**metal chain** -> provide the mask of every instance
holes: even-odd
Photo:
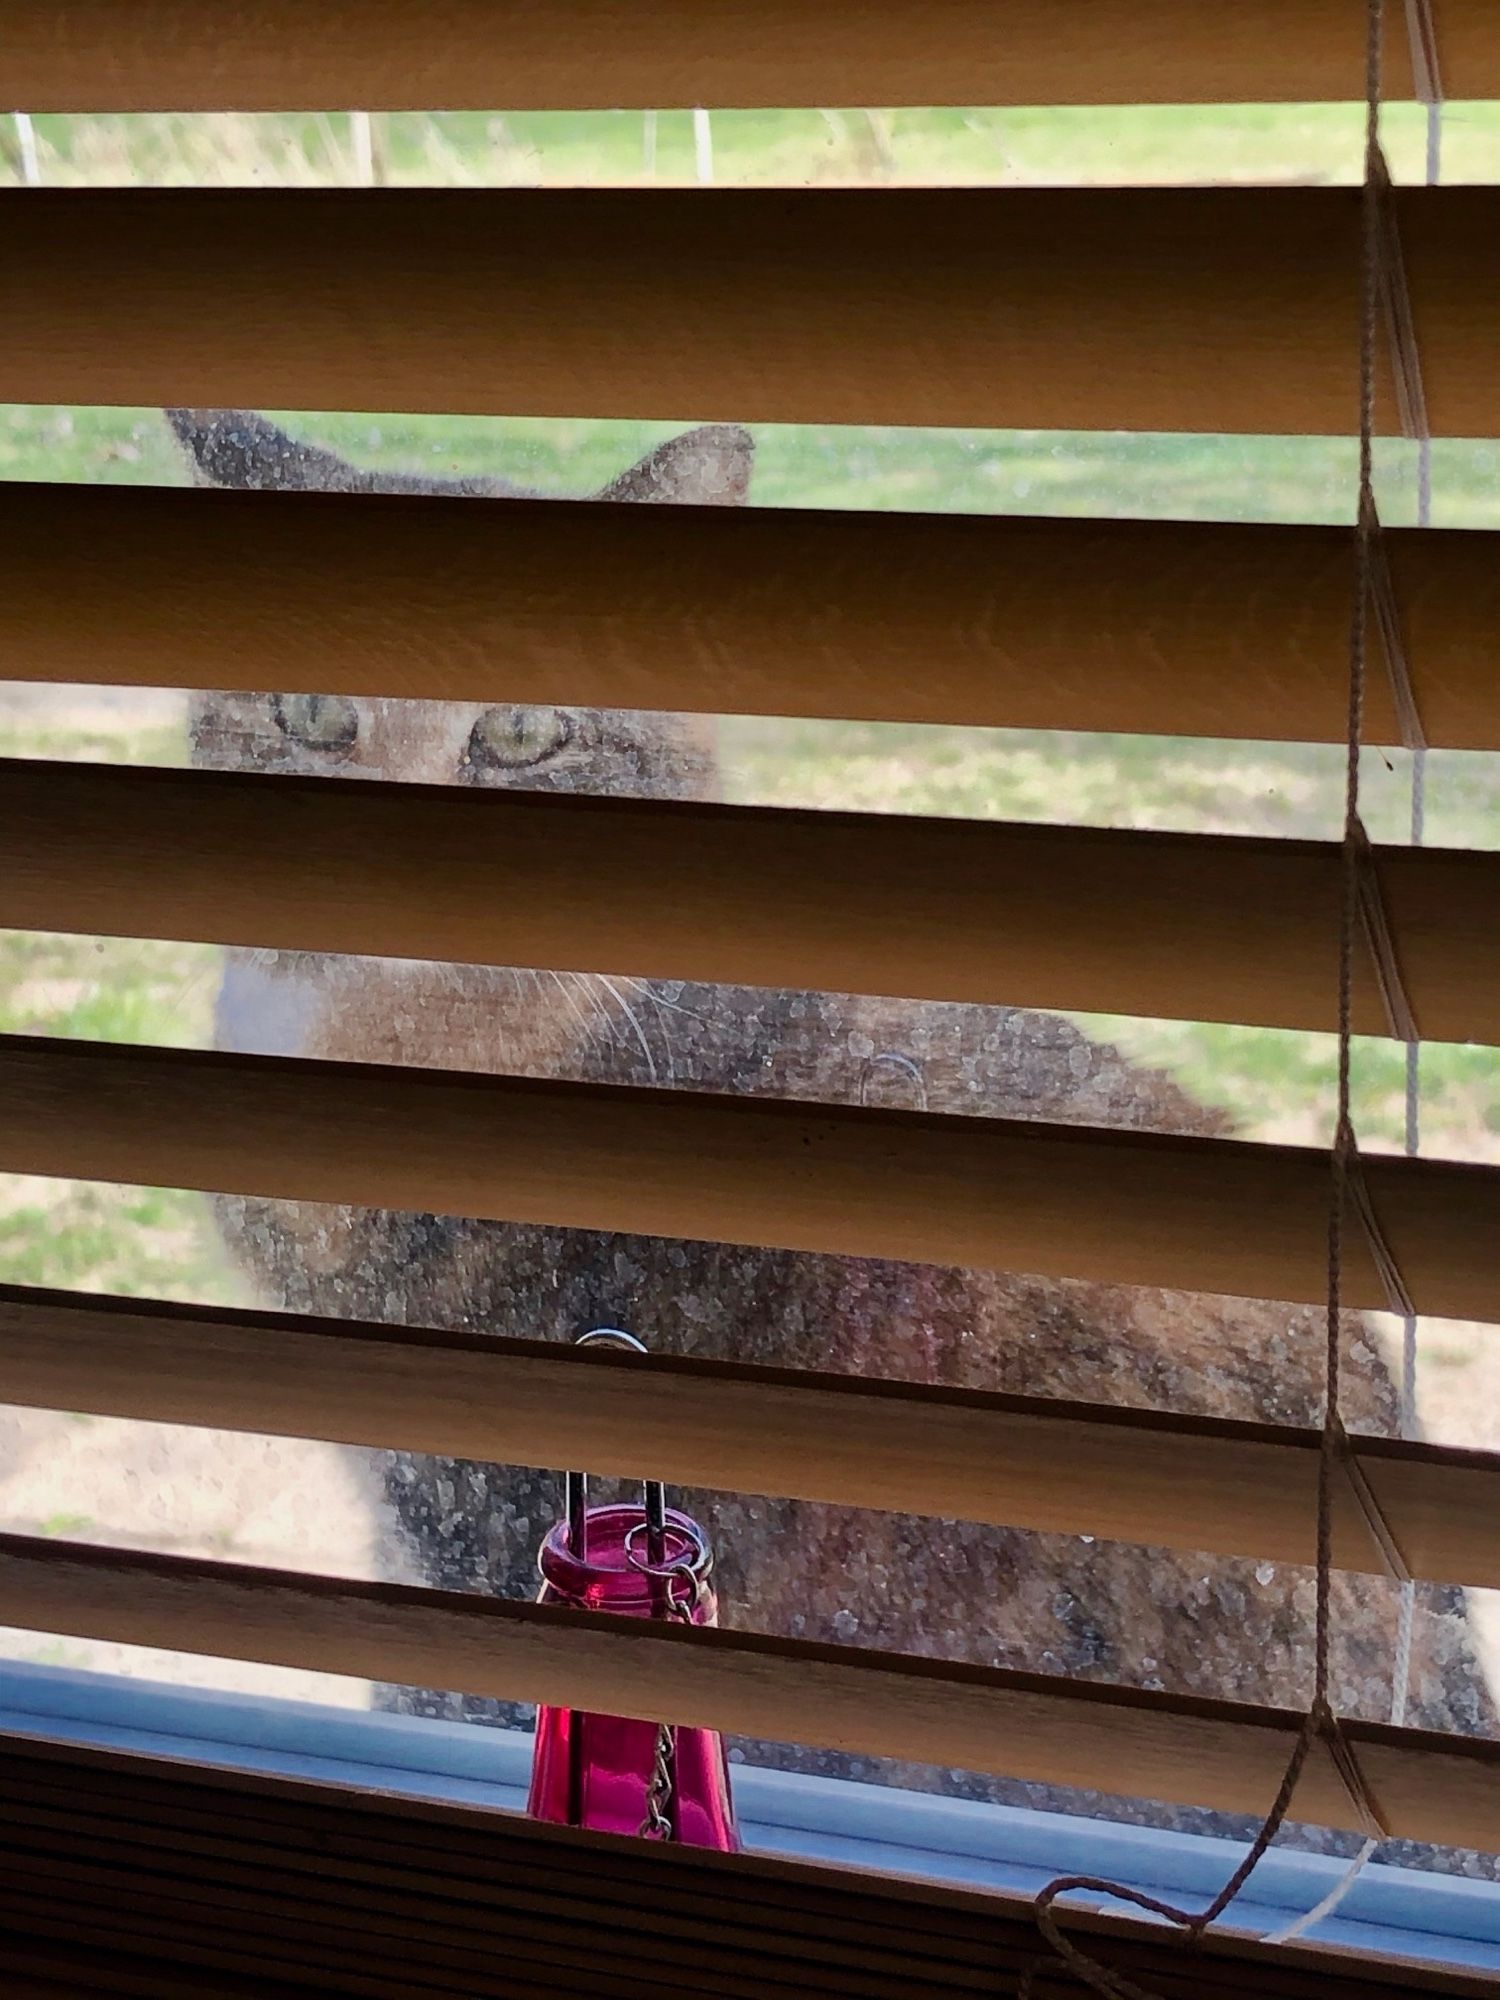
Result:
[[[676,1778],[675,1774],[676,1734],[674,1726],[664,1723],[658,1726],[652,1774],[647,1793],[646,1815],[639,1830],[641,1838],[671,1840],[676,1836],[673,1811],[676,1801]]]
[[[670,1842],[680,1837],[675,1815],[678,1802],[676,1766],[677,1732],[672,1724],[660,1723],[657,1730],[651,1775],[647,1789],[645,1815],[638,1831],[641,1838]],[[668,1598],[667,1620],[690,1625],[705,1588],[702,1571],[694,1567],[691,1557],[685,1556],[675,1564],[651,1569],[648,1573],[666,1579]],[[690,1595],[681,1604],[672,1600],[673,1585],[680,1577],[690,1586]]]

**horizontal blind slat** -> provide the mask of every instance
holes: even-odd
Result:
[[[497,1945],[544,1944],[570,1934],[570,1946],[585,1953],[624,1944],[640,1952],[667,1947],[677,1968],[740,1951],[743,1963],[760,1954],[765,1977],[790,1974],[793,1980],[822,1975],[832,1992],[876,1990],[882,2000],[904,2000],[904,1990],[884,1985],[891,1941],[872,1935],[868,1925],[848,1942],[798,1924],[795,1907],[780,1909],[774,1938],[762,1909],[737,1903],[734,1911],[693,1912],[680,1886],[669,1911],[601,1897],[608,1915],[603,1925],[584,1918],[569,1883],[556,1877],[542,1897],[527,1891],[522,1863],[507,1870],[505,1907],[496,1908],[493,1893],[452,1898],[452,1857],[444,1855],[443,1873],[327,1862],[335,1840],[323,1835],[322,1850],[285,1856],[262,1836],[250,1857],[240,1824],[230,1840],[200,1817],[193,1832],[136,1823],[138,1872],[151,1887],[181,1883],[197,1896],[269,1894],[289,1910],[333,1924],[362,1923],[374,1934],[380,1918],[405,1907],[404,1933],[443,1949],[480,1949],[493,1965]],[[37,1803],[35,1782],[17,1791],[0,1777],[8,1838],[0,1842],[0,1881],[24,1870],[45,1882],[47,1869],[105,1890],[119,1883],[118,1867],[77,1855],[77,1817]],[[992,2000],[993,1965],[956,1963],[934,1951],[922,1970]],[[766,1985],[716,1969],[730,2000],[759,2000]],[[121,1830],[95,1822],[104,1849]]]
[[[554,1828],[486,1808],[441,1806],[305,1780],[276,1779],[184,1761],[8,1734],[0,1738],[11,1819],[19,1844],[33,1827],[70,1823],[80,1860],[119,1871],[107,1911],[95,1906],[94,1925],[127,1912],[135,1871],[150,1879],[164,1828],[210,1825],[216,1849],[238,1858],[252,1883],[288,1882],[294,1900],[336,1855],[357,1852],[384,1860],[390,1909],[425,1921],[435,1915],[431,1875],[410,1876],[405,1866],[411,1841],[419,1841],[441,1885],[465,1873],[485,1885],[472,1919],[451,1913],[455,1939],[486,1937],[530,1898],[511,1889],[541,1879],[555,1886],[551,1907],[619,1938],[612,1964],[640,1969],[640,2000],[650,2000],[655,1964],[636,1945],[638,1926],[663,1908],[701,1910],[720,1923],[721,1971],[734,1975],[767,1957],[774,1964],[787,1937],[853,1937],[876,1948],[910,2000],[969,1991],[975,1980],[1013,1978],[1037,1956],[1031,1899],[1006,1890],[958,1890],[940,1884],[788,1860],[754,1851],[723,1857],[692,1849],[644,1850],[631,1841]],[[1143,1920],[1082,1910],[1069,1918],[1069,1930],[1105,1945],[1110,1963],[1176,2000],[1197,2000],[1207,1978],[1215,1994],[1285,1995],[1287,2000],[1334,2000],[1334,1996],[1489,1995],[1485,1976],[1306,1945],[1269,1946],[1232,1934],[1210,1933],[1189,1959],[1174,1936]],[[7,1936],[6,1964],[72,1969],[68,1994],[89,1990],[98,1967]],[[136,1983],[127,1975],[108,1990],[178,1994],[166,1970],[174,1949],[201,1945],[201,1936],[161,1934],[158,1983]],[[67,1917],[80,1924],[78,1904],[49,1898],[34,1926],[18,1911],[16,1929],[68,1936]],[[804,2000],[834,2000],[837,1989],[803,1965]],[[267,1934],[267,1959],[276,1957],[280,1940],[273,1924]],[[128,1962],[110,1952],[111,1973]]]
[[[625,1357],[517,1341],[252,1312],[89,1297],[0,1286],[0,1402],[541,1467],[572,1466],[596,1473],[987,1523],[1298,1564],[1313,1562],[1317,1436],[1310,1430],[1124,1411],[1062,1399],[1028,1398],[661,1356]],[[1428,1580],[1500,1589],[1500,1456],[1401,1441],[1354,1438],[1352,1448],[1413,1575]],[[1386,1564],[1350,1491],[1336,1494],[1334,1563],[1381,1574]]]
[[[668,106],[1097,104],[1355,99],[1362,90],[1362,24],[1340,0],[1247,0],[1216,20],[1195,0],[1094,0],[1068,11],[1055,0],[1008,0],[1002,25],[983,0],[944,0],[940,34],[923,30],[917,13],[897,0],[828,0],[813,10],[791,0],[703,8],[692,0],[659,0],[647,11],[608,0],[572,0],[545,8],[526,0],[432,0],[417,13],[400,0],[138,0],[128,35],[111,0],[8,0],[0,98],[32,111],[325,110],[354,103],[369,109],[559,109]],[[1500,33],[1486,0],[1443,0],[1438,28],[1449,96],[1500,95]],[[1396,9],[1387,33],[1386,96],[1412,92],[1408,39]]]
[[[1348,434],[1350,323],[1357,323],[1358,190],[1337,188],[1080,190],[945,190],[63,191],[23,189],[0,193],[0,374],[13,401],[71,404],[159,404],[830,424]],[[1404,189],[1395,195],[1434,435],[1500,435],[1500,380],[1488,363],[1500,338],[1500,265],[1483,254],[1500,230],[1500,188]],[[1382,369],[1377,426],[1400,428],[1388,370]]]
[[[8,674],[26,680],[192,688],[222,686],[403,697],[1341,743],[1349,572],[1347,530],[1333,527],[636,506],[581,502],[120,488],[0,483],[0,547],[6,555],[0,621]],[[1384,532],[1423,732],[1433,748],[1500,749],[1500,693],[1492,669],[1491,635],[1500,623],[1500,571],[1488,533],[1394,529]],[[1367,740],[1394,743],[1401,736],[1385,672],[1370,685]]]
[[[1259,1812],[1274,1794],[1301,1717],[1289,1711],[1126,1690],[862,1649],[608,1617],[549,1606],[0,1535],[0,1583],[8,1619],[22,1628],[261,1661],[406,1685],[438,1686],[496,1698],[537,1701],[848,1751],[1243,1812]],[[1484,1849],[1500,1844],[1500,1743],[1351,1722],[1346,1730],[1393,1836]],[[1296,1817],[1353,1828],[1361,1820],[1325,1747],[1312,1751],[1294,1800]]]
[[[804,1250],[1314,1302],[1326,1291],[1327,1155],[1312,1149],[1011,1121],[408,1069],[0,1036],[0,1170],[181,1187]],[[1500,1320],[1500,1169],[1372,1156],[1363,1169],[1373,1204],[1419,1312]],[[1345,1244],[1345,1302],[1352,1308],[1389,1305],[1364,1245]]]
[[[733,985],[1064,1009],[1332,1031],[1336,1023],[1323,949],[1338,920],[1339,853],[1332,844],[875,815],[361,781],[0,760],[0,925],[25,929],[679,979]],[[1376,851],[1397,961],[1420,1029],[1429,1040],[1500,1042],[1500,855],[1389,848]],[[1392,1034],[1369,959],[1357,966],[1356,1030]]]

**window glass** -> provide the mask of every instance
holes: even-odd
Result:
[[[0,1280],[564,1338],[588,1322],[623,1322],[660,1348],[1297,1424],[1318,1420],[1322,1339],[1319,1308],[1140,1291],[1013,1274],[962,1273],[14,1176],[0,1177]],[[1224,1026],[747,991],[595,973],[554,976],[11,931],[0,935],[0,1028],[12,1032],[500,1070],[1317,1143],[1328,1137],[1334,1058],[1330,1037]],[[0,684],[2,754],[584,791],[1091,825],[1331,838],[1341,822],[1342,751],[1326,746],[589,711],[345,699],[302,688],[182,692],[45,686]],[[1352,106],[1231,110],[862,112],[392,118],[37,119],[1,151],[0,176],[49,184],[478,185],[697,182],[1353,181],[1360,119]],[[663,451],[680,498],[733,494],[754,505],[1316,522],[1348,519],[1355,459],[1348,440],[757,428],[752,468],[737,432],[691,442],[692,411],[661,425],[270,411],[239,427],[252,449],[230,467],[240,483],[390,484],[595,495]],[[1301,1570],[1062,1537],[695,1493],[716,1545],[726,1623],[1149,1688],[1300,1704],[1309,1678],[1313,1579]],[[557,1470],[491,1467],[55,1412],[0,1410],[0,1526],[28,1533],[524,1596],[558,1501]],[[1415,1330],[1415,1403],[1401,1409],[1404,1331],[1387,1314],[1350,1315],[1345,1414],[1352,1428],[1500,1448],[1500,1351],[1492,1328],[1428,1320]],[[205,431],[176,440],[158,411],[0,407],[0,476],[22,480],[186,483],[193,457],[224,474]],[[524,1711],[451,1691],[394,1688],[11,1631],[2,1658],[519,1728]],[[1500,1731],[1500,1597],[1423,1587],[1414,1624],[1408,1720],[1466,1734]],[[1424,1153],[1475,1162],[1500,1160],[1500,1067],[1491,1049],[1424,1047],[1417,1081]],[[1188,1828],[1232,1823],[1171,1807],[744,1743],[737,1759]],[[1399,1606],[1381,1579],[1339,1580],[1336,1700],[1354,1715],[1390,1716]],[[1500,847],[1500,759],[1434,752],[1425,767],[1426,838],[1456,847]],[[1496,446],[1458,439],[1432,452],[1433,520],[1443,527],[1496,525]],[[1400,1046],[1369,1040],[1355,1050],[1358,1122],[1371,1150],[1404,1144],[1407,1076]],[[1366,819],[1377,840],[1411,838],[1412,757],[1388,746],[1365,753]],[[1489,181],[1500,175],[1500,106],[1449,109],[1448,176]],[[1384,518],[1416,517],[1417,447],[1397,440],[1379,447]],[[1401,105],[1388,130],[1398,177],[1420,174],[1421,116]],[[1400,1855],[1464,1873],[1492,1873],[1490,1859]]]

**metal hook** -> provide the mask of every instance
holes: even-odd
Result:
[[[861,1070],[859,1089],[859,1103],[863,1107],[869,1104],[868,1093],[876,1072],[881,1067],[897,1070],[914,1084],[919,1109],[925,1113],[928,1109],[928,1095],[925,1077],[921,1066],[905,1053],[895,1050],[885,1050],[873,1054],[865,1060]]]
[[[567,1541],[570,1552],[580,1561],[587,1561],[588,1473],[569,1471],[566,1475],[566,1501]],[[666,1552],[665,1488],[661,1481],[644,1481],[643,1492],[648,1563],[657,1566],[664,1564]],[[649,1352],[645,1344],[633,1335],[620,1329],[606,1327],[583,1332],[575,1341],[576,1346],[606,1346],[642,1354]]]

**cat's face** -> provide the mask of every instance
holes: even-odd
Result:
[[[341,695],[209,692],[195,698],[191,719],[193,761],[204,768],[329,777],[372,778],[484,788],[496,787],[658,798],[711,797],[714,787],[713,725],[711,718],[537,705],[427,702]]]
[[[671,798],[704,797],[713,791],[713,730],[706,718],[504,703],[485,705],[270,691],[205,693],[194,704],[190,727],[194,762],[209,768]],[[425,493],[467,498],[532,497],[508,481],[490,478],[436,478],[358,468],[316,445],[293,438],[254,412],[176,409],[167,415],[201,482],[259,490]],[[737,505],[747,498],[753,458],[752,440],[736,426],[704,426],[664,442],[592,496],[628,504]]]
[[[500,702],[480,704],[269,690],[202,693],[194,698],[189,721],[193,762],[209,769],[679,799],[712,796],[716,785],[711,718]],[[622,989],[572,974],[560,1000],[554,976],[376,960],[341,965],[304,954],[230,952],[218,1007],[220,1045],[248,1050],[555,1073],[579,1060],[577,1043],[613,1032]],[[496,479],[443,480],[363,470],[287,434],[253,412],[176,410],[167,415],[201,482],[263,490],[431,493],[469,498],[520,497],[517,487]],[[733,426],[709,426],[669,439],[592,496],[630,504],[739,504],[747,495],[753,451],[748,435]],[[525,887],[496,883],[497,897]]]

